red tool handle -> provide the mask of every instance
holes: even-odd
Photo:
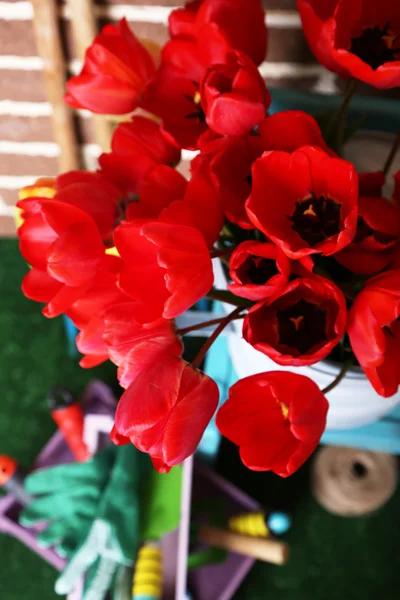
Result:
[[[52,410],[51,413],[53,418],[64,437],[66,442],[78,463],[87,461],[90,456],[88,449],[83,439],[84,423],[84,417],[83,412],[79,404],[75,402],[68,406]]]

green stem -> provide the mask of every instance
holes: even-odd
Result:
[[[208,299],[213,300],[221,301],[221,302],[244,308],[246,302],[239,298],[236,299],[232,293],[232,297],[228,297],[228,292],[223,290],[210,290],[205,297]]]
[[[190,332],[208,327],[208,326],[217,325],[223,321],[224,317],[220,318],[218,318],[193,325],[182,329],[179,329],[175,332],[180,335],[184,335]],[[234,318],[236,319],[240,319],[244,318],[245,315],[241,314],[240,314]],[[230,319],[233,320],[235,319]]]
[[[315,265],[314,269],[314,273],[323,277],[324,277],[335,284],[342,292],[345,296],[348,299],[352,301],[355,299],[356,295],[353,291],[348,289],[343,285],[339,284],[325,269],[319,266]]]
[[[338,385],[342,380],[345,376],[347,372],[353,364],[353,358],[350,358],[344,362],[342,368],[339,373],[333,381],[326,387],[321,391],[324,395],[328,393]]]
[[[343,143],[348,107],[356,89],[357,83],[355,79],[350,79],[347,84],[339,109],[334,113],[328,125],[324,137],[329,138],[332,133],[335,126],[336,126],[336,132],[335,136],[336,146],[336,150],[340,149]]]
[[[214,342],[222,332],[229,323],[236,318],[243,309],[243,307],[238,307],[222,319],[220,323],[213,333],[204,344],[199,352],[192,362],[192,367],[199,368],[206,354]]]
[[[390,169],[392,165],[396,155],[400,148],[400,130],[392,147],[390,152],[385,163],[383,170],[384,175],[387,176]]]
[[[216,258],[226,256],[231,254],[233,250],[233,248],[225,248],[225,249],[218,250],[220,249],[214,249],[210,251],[210,257],[212,258]]]

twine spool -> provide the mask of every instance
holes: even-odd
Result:
[[[328,511],[334,514],[344,516],[354,516],[363,515],[375,511],[386,503],[392,496],[396,488],[398,476],[398,469],[396,457],[388,454],[357,449],[337,447],[324,447],[318,454],[313,465],[313,489],[316,500]]]

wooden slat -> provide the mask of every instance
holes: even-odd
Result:
[[[73,36],[79,59],[84,58],[87,47],[91,44],[97,32],[97,25],[93,9],[93,4],[92,0],[68,0],[68,6],[71,12]],[[93,115],[93,121],[96,143],[106,152],[110,150],[112,131],[112,127],[110,122],[106,120],[104,116],[98,115]]]
[[[61,151],[59,163],[61,172],[79,168],[79,161],[76,136],[74,130],[72,111],[63,101],[63,94],[65,82],[65,65],[58,28],[58,22],[56,6],[53,0],[32,0],[34,11],[34,30],[38,53],[44,59],[44,77],[46,96],[53,109],[54,140],[59,144]]]

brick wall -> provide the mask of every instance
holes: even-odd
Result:
[[[32,7],[28,1],[9,0],[0,4],[0,224],[0,235],[15,235],[13,217],[17,188],[32,182],[37,176],[56,175],[58,167],[57,160],[58,148],[53,140],[51,118],[51,111],[44,94],[41,69],[41,61],[36,52],[32,23]],[[302,34],[295,0],[264,0],[269,28],[269,44],[268,61],[260,67],[269,85],[335,91],[335,79],[314,61]],[[166,24],[169,11],[175,6],[184,4],[179,0],[96,0],[99,24],[115,21],[125,15],[138,36],[155,39],[162,43],[168,38]],[[90,115],[77,115],[83,154],[90,164],[99,152],[94,142]],[[64,3],[60,1],[60,25],[72,71],[76,55],[68,16]]]

